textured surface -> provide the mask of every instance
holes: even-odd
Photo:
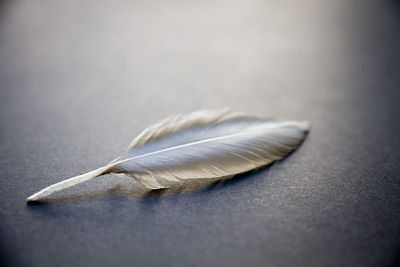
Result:
[[[400,6],[394,1],[302,1],[301,5],[283,1],[146,1],[112,3],[72,1],[2,1],[0,15],[0,183],[0,260],[10,266],[167,266],[278,266],[390,266],[398,262],[400,249],[400,110],[399,105],[400,71]],[[118,156],[144,127],[172,113],[227,106],[255,115],[296,120],[308,119],[313,123],[313,130],[299,150],[273,166],[206,189],[179,194],[155,193],[139,195],[132,180],[112,175],[106,176],[60,193],[56,202],[39,205],[26,205],[24,198],[47,185],[103,165]]]

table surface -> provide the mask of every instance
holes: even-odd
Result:
[[[248,1],[58,1],[42,0],[38,1],[2,1],[0,5],[0,249],[2,265],[19,266],[390,266],[400,262],[400,92],[400,5],[395,1]],[[110,175],[103,176],[55,195],[43,204],[26,205],[26,197],[48,185],[104,165],[124,152],[131,140],[145,127],[169,114],[227,106],[241,112],[282,119],[308,119],[314,128],[300,149],[285,159],[267,168],[240,176],[228,182],[184,192],[139,192],[133,179]]]

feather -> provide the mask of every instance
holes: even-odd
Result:
[[[50,186],[27,198],[27,201],[37,201],[56,192],[107,173],[121,173],[133,177],[137,182],[150,189],[167,188],[190,179],[223,179],[267,165],[280,159],[296,149],[302,142],[310,129],[310,123],[303,121],[282,121],[266,119],[230,112],[226,109],[215,111],[199,111],[189,114],[183,114],[172,116],[147,128],[133,140],[124,156],[115,159],[107,165],[95,170],[63,181]]]

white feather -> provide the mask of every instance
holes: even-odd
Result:
[[[311,125],[307,122],[269,120],[230,112],[225,109],[217,111],[200,111],[185,115],[180,114],[168,118],[147,128],[133,140],[124,158],[118,158],[107,165],[91,172],[66,180],[48,187],[29,197],[26,201],[36,201],[48,195],[107,173],[122,173],[130,176],[149,189],[165,188],[188,179],[219,179],[233,176],[271,163],[280,159],[296,149],[302,143]]]

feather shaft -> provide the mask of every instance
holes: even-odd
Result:
[[[97,169],[68,179],[55,184],[49,186],[34,194],[27,198],[27,202],[30,202],[37,201],[56,192],[63,190],[70,187],[84,182],[99,176],[105,173],[105,172],[109,167],[108,165]]]

